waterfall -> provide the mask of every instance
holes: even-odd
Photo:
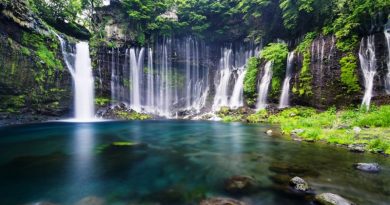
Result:
[[[226,48],[222,49],[222,56],[220,60],[220,75],[219,77],[220,81],[218,85],[216,87],[216,93],[214,99],[213,110],[217,110],[224,106],[229,106],[229,83],[232,73],[232,62],[231,58],[232,54],[232,49],[230,48]]]
[[[230,103],[230,107],[234,108],[238,108],[243,106],[243,93],[244,81],[246,73],[246,70],[242,69],[238,70],[238,76],[237,81],[235,84],[232,95]]]
[[[130,74],[131,91],[130,96],[131,96],[131,100],[130,105],[132,109],[138,112],[142,112],[141,101],[141,90],[143,66],[144,58],[144,48],[141,48],[139,51],[133,48],[132,47],[129,51]]]
[[[150,112],[154,112],[153,107],[154,109],[155,102],[154,95],[155,97],[154,88],[154,79],[153,54],[153,50],[154,49],[150,48],[148,50],[148,58],[147,77],[147,99],[147,111]]]
[[[387,67],[388,71],[387,74],[385,78],[385,84],[386,92],[389,96],[390,94],[390,18],[389,20],[386,26],[385,25],[384,33],[386,38],[388,51]]]
[[[71,75],[74,82],[74,100],[75,120],[85,122],[94,120],[95,111],[94,104],[94,80],[93,78],[91,62],[89,50],[89,46],[87,42],[81,42],[77,43],[75,48],[77,52],[74,54],[66,51],[67,46],[67,42],[60,36],[58,34],[54,33],[59,40],[61,45],[61,49],[64,59],[66,65]]]
[[[289,107],[289,101],[290,85],[290,81],[292,77],[292,72],[294,60],[294,52],[290,52],[288,55],[286,72],[286,76],[284,80],[281,97],[280,98],[279,108],[284,108]]]
[[[260,83],[259,89],[259,93],[257,101],[257,108],[258,110],[265,109],[267,104],[267,99],[269,88],[270,83],[272,79],[272,69],[273,63],[274,62],[270,61],[268,62],[267,62],[264,68],[264,73]]]
[[[87,42],[80,42],[76,44],[75,72],[74,80],[75,86],[75,114],[76,120],[85,121],[91,121],[94,117],[94,81],[92,72],[91,61],[89,51],[89,46]]]
[[[366,37],[365,39],[364,37],[361,41],[359,53],[359,57],[360,63],[364,78],[365,90],[364,96],[362,102],[362,106],[364,106],[368,109],[369,109],[374,85],[374,78],[376,74],[377,64],[376,66],[377,61],[375,53],[375,46],[374,44],[375,40],[373,35]]]
[[[244,105],[244,98],[243,93],[244,81],[246,73],[246,66],[249,58],[258,55],[259,51],[258,47],[255,48],[253,44],[250,44],[248,48],[244,44],[239,44],[234,51],[231,47],[229,48],[223,48],[221,51],[221,57],[219,65],[219,75],[215,76],[216,77],[215,81],[217,82],[216,87],[216,93],[215,95],[212,109],[215,111],[219,109],[224,106],[234,109],[236,109]]]

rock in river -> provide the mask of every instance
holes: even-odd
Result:
[[[251,177],[247,176],[233,176],[225,181],[224,187],[226,192],[233,194],[240,194],[247,193],[253,191],[256,185],[256,181]]]
[[[76,205],[104,205],[106,204],[104,199],[94,196],[90,196],[86,197],[77,202]]]
[[[362,153],[365,152],[365,145],[363,144],[352,144],[348,146],[348,150],[352,152]]]
[[[356,163],[358,164],[354,164],[354,167],[359,170],[362,171],[366,172],[375,173],[379,172],[381,168],[380,168],[379,164],[375,163]]]
[[[199,205],[247,205],[246,203],[239,201],[238,201],[234,199],[218,197],[216,198],[212,198],[201,201]]]
[[[295,177],[290,180],[290,185],[296,190],[301,192],[305,192],[309,191],[310,188],[309,187],[308,183],[306,181],[299,177]]]
[[[323,193],[315,196],[315,201],[322,205],[355,205],[355,204],[340,196],[336,194],[330,193]]]

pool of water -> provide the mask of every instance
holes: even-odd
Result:
[[[281,137],[270,137],[264,133],[268,128],[277,129],[268,125],[250,125],[246,124],[193,121],[142,121],[123,122],[70,123],[60,122],[4,127],[0,127],[0,204],[13,205],[30,203],[40,201],[49,201],[56,204],[71,205],[86,197],[98,197],[113,205],[144,204],[198,204],[201,199],[206,197],[223,196],[234,198],[253,204],[310,204],[306,197],[292,193],[285,184],[286,179],[296,176],[301,176],[309,183],[316,193],[331,192],[341,195],[359,204],[374,204],[378,205],[390,203],[390,159],[380,155],[351,153],[342,148],[320,144],[300,143],[288,140]],[[247,194],[231,195],[225,192],[223,186],[226,179],[235,175],[253,176],[258,185],[255,191]],[[377,162],[383,167],[379,174],[360,173],[351,166],[358,162]],[[131,146],[113,146],[112,142],[124,142],[137,143]]]

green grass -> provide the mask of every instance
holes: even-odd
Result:
[[[331,108],[324,112],[318,112],[311,108],[300,107],[290,108],[268,118],[268,122],[280,124],[281,128],[286,134],[290,134],[294,129],[300,129],[305,131],[298,136],[306,140],[325,141],[329,143],[347,145],[357,143],[366,145],[367,150],[374,152],[378,152],[390,154],[390,105],[385,105],[387,106],[373,107],[369,112],[359,109],[353,109],[338,111],[334,108]],[[359,127],[363,130],[360,133],[356,134],[353,129],[355,127]]]

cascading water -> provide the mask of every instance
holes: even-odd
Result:
[[[243,106],[243,93],[244,81],[246,73],[246,69],[245,71],[243,68],[238,70],[238,77],[233,90],[232,96],[230,102],[230,107],[233,108],[238,108]]]
[[[90,121],[94,120],[95,111],[94,106],[94,81],[92,72],[91,61],[89,53],[89,46],[87,42],[80,42],[76,44],[76,53],[75,55],[66,51],[66,44],[65,40],[56,34],[61,43],[62,54],[63,54],[66,65],[73,79],[74,83],[74,94],[75,116],[75,121]]]
[[[377,61],[375,53],[375,46],[374,44],[375,40],[373,35],[366,37],[365,39],[364,37],[361,41],[359,53],[359,57],[360,63],[364,78],[365,87],[365,91],[364,96],[362,102],[362,106],[364,106],[368,109],[369,109],[374,85],[374,78],[376,74],[377,67],[376,62],[377,64]]]
[[[228,48],[224,48],[222,51],[222,57],[220,60],[220,70],[219,83],[216,87],[216,93],[214,99],[213,110],[217,110],[223,106],[229,106],[229,83],[232,73],[232,59],[231,61],[232,53],[232,49]]]
[[[258,99],[257,100],[257,110],[265,109],[267,105],[267,100],[269,88],[270,83],[272,79],[272,75],[273,73],[272,71],[273,63],[274,62],[270,61],[268,62],[267,62],[264,68],[264,73],[260,83],[258,91],[259,91]]]
[[[388,71],[386,76],[385,79],[385,86],[386,92],[389,96],[390,94],[390,19],[385,27],[384,32],[386,38],[388,51],[387,67]]]
[[[259,48],[253,46],[253,44],[250,44],[249,48],[242,45],[238,46],[238,49],[234,51],[232,48],[222,48],[221,55],[219,73],[216,77],[216,93],[215,95],[212,109],[215,111],[219,110],[220,108],[224,106],[235,109],[240,107],[244,105],[244,98],[243,93],[244,81],[246,73],[246,65],[249,58],[258,55],[259,51]]]
[[[89,121],[94,119],[95,112],[94,107],[94,81],[92,72],[91,61],[89,53],[89,46],[87,42],[80,42],[76,44],[75,74],[74,78],[75,86],[75,112],[76,120],[83,121]]]
[[[290,83],[292,76],[292,72],[294,60],[294,52],[290,52],[288,55],[286,72],[286,76],[284,80],[281,97],[280,98],[279,108],[284,108],[289,107],[289,99],[290,87]]]
[[[141,101],[141,86],[144,57],[144,48],[141,48],[139,51],[133,48],[129,49],[130,77],[131,88],[130,95],[130,101],[131,101],[130,105],[132,109],[138,112],[142,112]]]

